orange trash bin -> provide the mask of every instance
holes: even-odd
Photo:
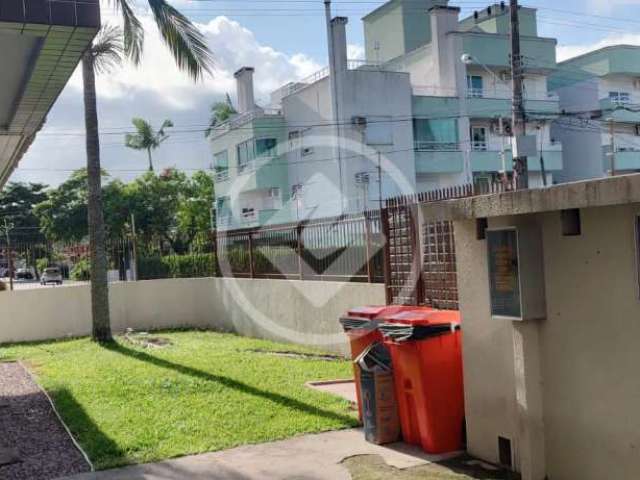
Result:
[[[434,454],[444,453],[463,449],[464,431],[464,398],[460,322],[460,312],[415,307],[411,310],[387,317],[379,327],[392,358],[394,379],[403,439],[407,443],[421,446],[424,451]]]
[[[380,321],[399,312],[418,307],[409,307],[397,305],[391,305],[387,306],[368,306],[356,307],[348,311],[346,315],[340,318],[340,322],[349,339],[352,362],[354,361],[368,348],[376,342],[382,342],[382,337],[377,327]],[[354,363],[353,367],[359,415],[360,420],[362,421],[362,403],[360,371],[358,367]]]

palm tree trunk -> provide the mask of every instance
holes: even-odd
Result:
[[[107,342],[112,340],[110,321],[106,251],[105,246],[105,232],[102,201],[100,156],[94,64],[93,56],[88,52],[83,55],[82,63],[84,90],[87,166],[88,182],[88,223],[90,250],[92,322],[92,337],[95,342]]]
[[[149,171],[152,172],[154,171],[153,163],[152,162],[152,158],[151,149],[147,149],[149,165]]]

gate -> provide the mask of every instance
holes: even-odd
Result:
[[[458,309],[458,298],[456,260],[453,223],[448,221],[431,221],[421,218],[419,204],[449,199],[466,197],[474,195],[474,188],[471,184],[389,199],[382,213],[382,225],[385,238],[385,276],[386,298],[388,304],[417,305],[443,309]]]

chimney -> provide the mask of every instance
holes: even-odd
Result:
[[[238,113],[241,114],[254,110],[255,106],[253,82],[253,78],[254,68],[244,66],[234,73],[236,81],[238,104]]]
[[[334,17],[331,21],[331,28],[333,57],[332,62],[337,74],[344,73],[347,69],[347,49],[346,26],[348,22],[348,17]]]
[[[432,41],[432,51],[436,73],[435,78],[438,86],[447,89],[448,95],[452,95],[452,88],[456,88],[458,94],[463,94],[459,87],[465,88],[466,81],[465,68],[461,61],[462,49],[462,43],[460,37],[454,34],[458,28],[458,18],[461,8],[446,6],[435,6],[429,9],[430,17]]]

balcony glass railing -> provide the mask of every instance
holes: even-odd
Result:
[[[414,149],[418,151],[459,151],[459,144],[456,142],[445,142],[423,141],[414,141]]]
[[[215,181],[219,182],[223,181],[228,180],[229,176],[229,172],[228,169],[224,169],[226,170],[219,170],[219,171],[215,173]]]

